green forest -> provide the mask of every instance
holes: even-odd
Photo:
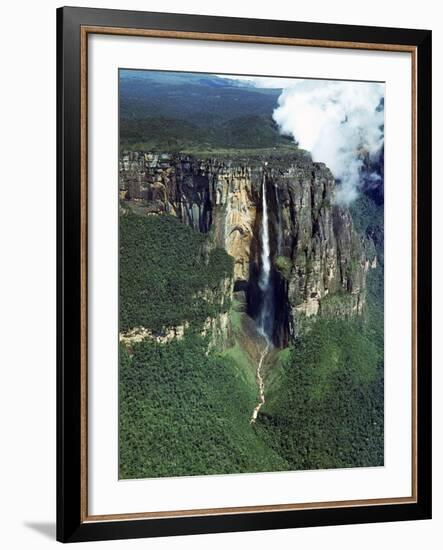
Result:
[[[200,336],[190,333],[185,339],[167,344],[157,344],[145,341],[133,347],[133,355],[129,356],[125,349],[121,349],[120,395],[120,478],[134,478],[250,472],[287,469],[286,461],[268,446],[250,424],[250,414],[256,402],[256,387],[244,367],[229,357],[218,354],[206,354],[206,341]]]
[[[307,469],[368,466],[383,465],[383,335],[374,319],[365,324],[359,321],[319,319],[313,325],[309,333],[300,338],[288,352],[288,356],[269,380],[266,405],[262,409],[258,429],[264,441],[286,461],[290,470]]]

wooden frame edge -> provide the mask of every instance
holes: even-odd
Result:
[[[188,31],[176,31],[152,29],[141,29],[121,27],[95,26],[93,25],[82,25],[82,32],[89,34],[124,35],[129,36],[194,40],[232,42],[237,42],[294,46],[352,49],[365,50],[373,50],[414,53],[416,46],[398,44],[398,45],[363,42],[358,42],[312,39],[290,38],[284,37],[260,36],[236,34],[212,33]]]
[[[309,510],[321,510],[331,508],[344,508],[370,506],[377,506],[389,504],[416,504],[416,498],[412,497],[398,497],[394,498],[358,500],[317,502],[293,504],[285,504],[250,506],[196,509],[184,510],[165,511],[138,513],[90,515],[85,518],[84,523],[93,523],[105,521],[120,521],[173,518],[219,516],[236,514],[264,513],[286,511]]]
[[[412,487],[412,495],[416,503],[418,499],[418,436],[417,377],[418,366],[417,345],[418,338],[417,325],[417,315],[418,295],[417,291],[418,243],[417,206],[418,189],[417,166],[418,161],[417,142],[418,123],[417,116],[417,50],[416,46],[411,54],[411,144],[412,153],[411,158],[411,199],[412,203],[411,210],[411,252],[412,256],[411,277],[412,288],[411,303],[412,318],[411,321],[412,358],[411,373],[411,388],[412,394],[411,417],[412,455],[411,459],[412,477],[411,483]]]
[[[80,137],[81,141],[80,152],[80,160],[81,164],[80,171],[80,242],[81,272],[80,276],[81,284],[80,296],[81,342],[81,362],[80,366],[81,388],[81,394],[80,398],[81,404],[81,471],[80,514],[81,522],[85,521],[88,515],[88,58],[87,35],[81,31],[80,44],[80,53],[81,57],[80,68],[81,87],[80,100]]]
[[[418,503],[417,410],[417,262],[417,210],[416,204],[417,193],[417,46],[307,39],[212,33],[141,29],[87,25],[81,25],[80,30],[81,120],[81,279],[82,283],[81,296],[81,438],[81,457],[80,498],[81,506],[80,515],[82,524],[161,518],[197,517],[284,511],[375,506],[390,504],[414,504]],[[87,346],[87,282],[88,278],[87,255],[87,223],[88,219],[87,198],[87,90],[87,75],[88,47],[87,40],[89,34],[123,35],[144,37],[215,41],[256,43],[297,46],[405,52],[411,54],[412,94],[412,259],[412,413],[412,495],[408,497],[400,497],[347,501],[335,501],[315,503],[288,504],[170,511],[162,512],[97,515],[88,515],[88,449]]]

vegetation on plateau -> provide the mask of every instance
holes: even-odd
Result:
[[[125,70],[120,72],[120,150],[139,150],[195,153],[234,152],[241,150],[273,148],[296,150],[292,138],[280,134],[271,116],[281,89],[260,89],[234,81],[204,75]]]

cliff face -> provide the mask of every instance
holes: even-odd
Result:
[[[256,217],[256,190],[261,177],[261,167],[225,163],[215,159],[199,160],[186,156],[179,156],[130,153],[123,156],[120,166],[120,194],[126,199],[138,201],[147,201],[147,213],[168,213],[178,217],[185,223],[202,232],[213,231],[215,244],[224,248],[235,259],[234,279],[248,281],[251,242],[253,237],[253,228]]]
[[[274,213],[281,213],[281,220],[274,214],[274,222],[277,228],[280,222],[281,231],[280,238],[278,233],[274,248],[277,252],[276,267],[282,277],[286,280],[288,287],[288,297],[292,317],[296,319],[301,314],[308,316],[319,314],[349,315],[362,313],[365,297],[366,273],[370,265],[375,265],[375,250],[372,243],[355,232],[350,211],[335,204],[335,181],[331,173],[324,164],[304,162],[306,163],[292,165],[283,171],[271,170],[269,177],[275,188],[275,206],[270,210]],[[335,310],[330,307],[326,298],[332,295],[337,295],[343,298],[340,308]]]
[[[335,181],[329,169],[323,164],[313,163],[309,156],[302,153],[290,156],[264,158],[257,155],[233,160],[218,158],[201,159],[182,155],[162,155],[132,152],[123,154],[120,165],[120,197],[130,201],[148,214],[170,213],[197,230],[212,234],[214,244],[221,246],[234,258],[234,283],[236,291],[246,293],[249,314],[254,316],[260,297],[258,281],[261,265],[260,235],[262,219],[262,192],[264,180],[267,196],[274,299],[276,305],[274,336],[275,343],[282,345],[299,330],[304,318],[314,315],[361,315],[365,300],[366,275],[369,268],[376,266],[375,250],[372,242],[356,234],[349,210],[335,204]]]

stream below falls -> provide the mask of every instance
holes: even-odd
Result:
[[[260,408],[265,404],[264,383],[262,373],[262,367],[265,359],[270,349],[270,343],[267,343],[264,349],[261,354],[257,369],[256,377],[259,388],[259,402],[254,409],[251,418],[250,422],[255,424]]]

